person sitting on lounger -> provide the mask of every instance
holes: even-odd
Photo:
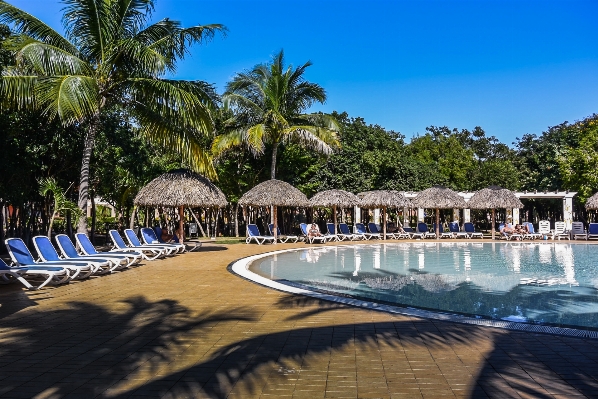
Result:
[[[174,236],[171,233],[170,235],[165,227],[163,230],[162,228],[161,238],[163,242],[167,243],[171,241],[173,241],[172,240]]]
[[[510,223],[508,223],[504,225],[500,231],[501,233],[505,233],[510,234],[516,233],[515,229],[514,229]]]
[[[519,224],[515,226],[515,232],[518,234],[523,234],[521,235],[527,234],[529,233],[528,226],[526,225],[519,225]]]
[[[390,233],[405,233],[401,225],[395,225],[395,223],[388,223],[387,226],[387,232]]]
[[[316,223],[312,223],[309,227],[308,232],[308,237],[315,237],[322,236],[322,235],[317,224]]]

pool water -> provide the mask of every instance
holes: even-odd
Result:
[[[298,251],[280,253],[255,261],[250,269],[261,276],[278,281],[299,284],[314,290],[334,293],[379,302],[496,319],[569,327],[598,329],[598,245],[553,243],[421,243],[382,244],[326,247],[314,247]]]

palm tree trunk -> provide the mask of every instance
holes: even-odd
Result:
[[[82,212],[81,216],[79,219],[77,232],[87,234],[87,204],[89,197],[89,183],[90,161],[95,141],[95,136],[100,128],[100,115],[98,111],[91,120],[84,143],[83,155],[80,178],[79,193],[78,205]]]
[[[276,164],[277,152],[278,145],[276,143],[273,147],[272,155],[271,170],[271,179],[275,179]]]
[[[492,219],[491,224],[492,236],[492,240],[496,239],[495,238],[495,210],[493,207],[492,212]]]
[[[387,221],[386,223],[387,214],[386,216],[387,208],[385,207],[382,208],[383,213],[382,218],[383,235],[383,239],[386,240],[387,230]]]
[[[184,222],[184,206],[180,206],[179,209],[179,224],[178,233],[179,241],[182,245],[183,244],[185,239]]]

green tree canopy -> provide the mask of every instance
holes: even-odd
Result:
[[[79,188],[79,208],[86,210],[88,197],[90,159],[101,121],[101,110],[115,104],[120,105],[133,117],[141,135],[151,142],[180,153],[191,166],[208,174],[214,174],[211,160],[200,144],[199,137],[212,133],[212,120],[209,112],[216,107],[218,99],[212,86],[200,81],[185,81],[165,79],[165,74],[175,72],[177,61],[188,54],[191,45],[205,41],[224,28],[220,25],[206,25],[183,28],[180,23],[167,18],[152,24],[147,24],[154,6],[154,0],[127,1],[113,0],[66,0],[63,20],[66,33],[66,38],[38,19],[4,1],[0,0],[0,23],[10,24],[18,35],[10,41],[10,49],[16,54],[17,66],[4,69],[0,87],[3,105],[19,109],[34,108],[42,111],[47,118],[60,120],[63,125],[85,124],[87,131],[84,146]],[[81,216],[78,230],[86,231],[86,218]]]

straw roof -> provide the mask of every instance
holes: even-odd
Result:
[[[331,190],[328,190],[317,193],[309,200],[312,206],[330,207],[335,206],[346,207],[350,207],[362,204],[361,203],[360,199],[355,195],[347,191],[335,189]]]
[[[374,191],[370,191],[358,194],[358,195],[362,195],[361,200],[361,206],[365,208],[397,207],[411,207],[411,201],[398,191],[392,190],[376,190]]]
[[[246,206],[248,205],[253,206],[311,206],[307,197],[296,188],[289,184],[280,180],[272,179],[263,182],[257,185],[243,195],[239,200],[239,205]]]
[[[166,206],[177,207],[181,206],[196,207],[223,207],[228,204],[227,200],[223,192],[218,188],[208,179],[196,173],[186,169],[177,169],[164,174],[154,179],[141,189],[135,198],[134,203],[141,206]]]
[[[596,193],[590,197],[587,201],[585,205],[586,209],[598,209],[598,193]]]
[[[416,197],[412,201],[414,207],[423,208],[441,209],[456,208],[467,208],[468,206],[463,198],[456,192],[448,188],[441,186],[434,186],[418,193]]]
[[[491,186],[476,192],[467,203],[468,208],[473,209],[485,209],[508,208],[523,208],[523,204],[512,191],[498,186]]]

